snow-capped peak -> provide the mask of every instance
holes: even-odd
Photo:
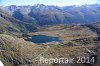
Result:
[[[35,8],[40,8],[40,5],[39,5]]]

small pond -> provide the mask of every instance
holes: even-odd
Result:
[[[35,43],[41,43],[54,42],[61,42],[62,40],[61,41],[59,37],[48,36],[44,35],[34,35],[33,37],[32,35],[32,40],[31,41]]]

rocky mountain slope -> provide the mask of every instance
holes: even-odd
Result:
[[[61,42],[59,43],[53,42],[45,44],[37,44],[30,42],[26,41],[22,38],[17,38],[16,36],[12,36],[4,34],[0,34],[0,58],[2,62],[3,62],[5,66],[28,66],[32,65],[37,66],[37,65],[44,66],[67,66],[65,65],[74,66],[99,66],[100,53],[99,48],[100,44],[99,40],[94,40],[97,38],[97,34],[96,33],[91,31],[88,27],[84,26],[76,25],[58,25],[54,26],[48,26],[48,29],[47,27],[43,27],[36,32],[31,33],[30,35],[34,35],[39,33],[39,34],[43,35],[41,34],[56,36],[58,35],[58,33],[65,38],[64,41],[65,42]],[[69,58],[67,57],[75,58],[75,59],[74,63],[67,63],[69,64],[62,63],[58,64],[60,63],[55,64],[57,63],[48,64],[44,63],[41,64],[40,61],[40,57],[51,58],[62,58],[60,57]],[[77,57],[94,57],[95,63],[77,63]],[[70,38],[66,38],[69,36],[70,34]]]
[[[10,34],[11,32],[11,34],[16,33],[14,34],[21,33],[22,33],[30,31],[34,31],[35,27],[35,24],[31,24],[20,21],[11,16],[8,12],[0,9],[0,33]]]
[[[60,24],[66,24],[64,23],[69,24],[83,24],[96,22],[100,21],[100,12],[99,14],[100,10],[100,6],[99,4],[89,5],[75,6],[77,5],[70,6],[66,6],[62,7],[54,6],[39,4],[37,4],[33,6],[17,6],[15,5],[2,7],[2,5],[0,8],[4,10],[9,12],[11,16],[21,21],[28,23],[33,23],[37,24],[41,26],[45,25]]]
[[[17,33],[15,34],[19,33],[23,33],[32,32],[36,30],[38,27],[39,29],[39,26],[51,25],[58,24],[83,24],[92,23],[100,21],[100,13],[99,15],[100,9],[100,5],[98,4],[90,5],[74,6],[76,5],[71,6],[67,6],[63,7],[54,6],[39,4],[37,4],[33,6],[18,6],[14,5],[10,6],[0,6],[0,33]]]
[[[67,66],[65,65],[74,66],[99,66],[99,61],[100,63],[99,59],[100,55],[98,54],[100,53],[99,48],[100,50],[99,46],[100,46],[98,42],[97,42],[93,44],[82,45],[82,44],[79,46],[72,46],[68,44],[70,43],[65,43],[64,45],[60,44],[53,44],[39,45],[24,41],[22,38],[13,37],[8,35],[0,34],[0,58],[2,62],[3,62],[5,66],[28,66],[32,65],[37,66],[37,65],[46,66]],[[62,63],[58,64],[44,64],[46,63],[41,64],[39,60],[41,58],[39,57],[52,58],[59,58],[63,57],[68,58],[68,57],[75,58],[77,60],[76,56],[77,57],[81,57],[79,56],[84,57],[94,57],[95,59],[95,63],[91,64],[89,64],[85,63],[87,64],[78,63],[77,64],[75,60],[74,63],[69,64],[71,63],[66,64]],[[73,45],[75,43],[74,41]]]
[[[99,24],[100,18],[100,13],[99,15],[100,9],[100,5],[97,4],[93,5],[72,6],[68,6],[62,7],[45,5],[41,4],[36,4],[38,5],[30,6],[14,6],[16,5],[8,6],[0,6],[0,59],[4,64],[6,66],[99,66],[100,64],[100,37],[99,39],[100,31],[100,22]],[[38,44],[40,45],[27,41],[25,41],[24,38],[30,37],[34,35],[43,35],[56,36],[60,37],[63,41],[64,42],[57,42],[59,43],[54,42],[42,44]],[[41,64],[39,60],[42,55],[42,57],[51,58],[59,58],[63,57],[68,58],[69,56],[76,59],[75,60],[74,63],[67,63],[69,64],[61,63],[55,63],[47,64],[43,63]],[[77,57],[90,57],[90,60],[93,56],[95,58],[94,61],[94,63],[77,63]],[[24,33],[22,38],[17,38],[19,37],[14,35],[18,35],[21,34]],[[81,24],[86,24],[84,25],[79,25]],[[87,23],[91,23],[92,24],[87,24]],[[96,22],[98,23],[93,23]],[[70,24],[72,25],[67,25]]]

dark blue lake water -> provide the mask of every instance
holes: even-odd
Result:
[[[55,42],[59,42],[63,41],[58,38],[60,37],[55,37],[43,35],[35,35],[33,36],[32,37],[32,42],[37,43],[43,43],[55,41]]]

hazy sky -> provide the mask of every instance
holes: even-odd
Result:
[[[77,5],[90,4],[94,4],[99,3],[100,5],[100,0],[0,0],[0,5],[30,5],[39,4],[52,5],[62,6],[69,5]]]

